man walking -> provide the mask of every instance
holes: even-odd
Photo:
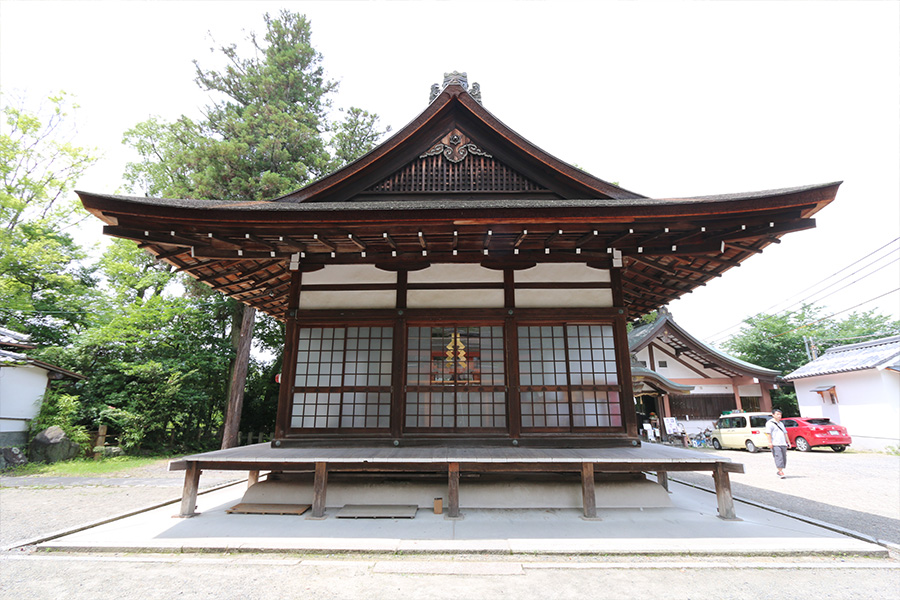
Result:
[[[766,426],[766,436],[773,454],[773,456],[778,476],[783,479],[785,478],[784,470],[786,463],[788,444],[788,436],[783,423],[781,423],[782,411],[776,407],[773,411],[773,418],[767,421]]]

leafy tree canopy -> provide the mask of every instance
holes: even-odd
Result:
[[[755,364],[780,371],[784,376],[811,361],[806,348],[814,349],[819,356],[830,347],[900,334],[900,321],[892,321],[889,317],[870,311],[850,314],[842,320],[818,317],[823,309],[805,305],[798,311],[780,314],[761,314],[747,319],[741,331],[724,344],[724,348],[738,357]]]

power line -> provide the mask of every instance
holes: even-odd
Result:
[[[900,291],[900,287],[895,289],[843,310],[835,312],[828,316],[817,319],[811,322],[799,326],[793,329],[779,334],[773,337],[773,339],[807,327],[828,319],[873,301],[896,292]]]
[[[752,316],[746,317],[737,323],[730,326],[708,337],[709,343],[714,343],[720,340],[724,334],[740,326],[749,319],[756,317],[769,312],[774,308],[824,283],[843,272],[877,253],[900,240],[900,237],[894,239],[837,271],[791,296],[774,304],[768,308],[758,312]],[[886,257],[888,255],[884,255],[871,262],[850,274],[847,277],[859,272],[865,268]],[[808,296],[804,300],[828,288],[846,278],[846,277]],[[783,308],[779,313],[802,301],[792,303]],[[884,265],[875,270],[877,271],[888,265]],[[896,259],[889,264],[898,261]],[[897,251],[892,249],[891,253]]]

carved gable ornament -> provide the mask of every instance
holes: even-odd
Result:
[[[491,158],[492,156],[481,149],[459,130],[455,128],[442,137],[438,143],[434,145],[426,152],[418,157],[423,158],[436,155],[442,155],[448,160],[454,163],[458,163],[462,161],[470,154]]]

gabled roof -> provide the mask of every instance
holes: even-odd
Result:
[[[375,200],[396,197],[429,197],[437,193],[445,199],[447,195],[471,198],[497,191],[496,186],[486,187],[490,182],[485,181],[480,189],[475,175],[466,171],[464,161],[470,155],[488,159],[491,175],[509,178],[505,185],[520,195],[550,199],[632,199],[645,197],[593,176],[554,157],[526,140],[490,113],[469,92],[465,73],[447,75],[444,88],[420,115],[384,142],[358,160],[303,188],[279,198],[276,202],[348,202],[359,196]],[[412,182],[392,181],[392,176],[405,173]],[[445,176],[436,176],[440,168],[455,166],[460,168],[447,170]],[[447,177],[460,179],[455,187],[447,181]],[[415,185],[429,178],[433,179],[430,185]],[[528,181],[513,181],[517,177]]]
[[[870,369],[883,369],[900,370],[900,336],[893,336],[872,341],[830,348],[823,355],[785,376],[784,380],[793,380],[811,377]]]
[[[492,269],[524,270],[540,263],[580,263],[599,269],[620,268],[622,297],[615,300],[634,316],[644,314],[688,293],[758,253],[785,234],[815,227],[814,214],[835,198],[840,182],[765,191],[700,197],[650,199],[604,181],[550,156],[504,125],[473,97],[460,73],[452,75],[422,114],[367,155],[314,183],[272,202],[229,202],[183,199],[142,198],[78,192],[84,206],[107,224],[104,234],[133,240],[161,260],[237,300],[281,319],[286,314],[291,262],[304,272],[335,264],[366,264],[389,270],[415,270],[437,263],[477,263]]]
[[[0,349],[0,367],[8,367],[29,365],[41,368],[55,374],[60,378],[68,377],[76,379],[87,380],[85,376],[79,374],[46,362],[31,358],[24,354]]]
[[[660,309],[657,320],[652,323],[635,328],[628,334],[629,352],[636,353],[648,346],[655,340],[671,348],[677,357],[686,357],[706,368],[730,377],[740,376],[753,377],[765,382],[773,382],[780,376],[778,371],[755,365],[732,356],[704,343],[691,335],[675,322],[668,310]]]

